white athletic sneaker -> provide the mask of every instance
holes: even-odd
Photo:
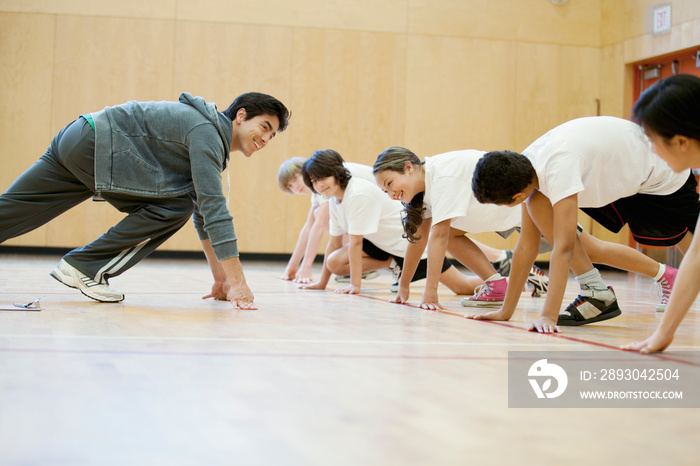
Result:
[[[98,283],[85,275],[79,271],[62,259],[54,270],[50,274],[53,278],[69,287],[78,289],[81,293],[90,298],[102,302],[121,302],[124,298],[124,294],[109,288],[107,283]]]
[[[363,273],[362,277],[360,277],[364,280],[366,280],[373,279],[379,276],[379,272],[377,271],[371,271],[369,272]],[[340,276],[336,275],[335,278],[335,282],[338,283],[350,283],[351,280],[350,275],[346,275]]]
[[[402,271],[401,267],[393,258],[389,268],[392,273],[394,279],[394,283],[390,287],[390,292],[394,293],[398,292],[399,288],[399,281]]]
[[[529,274],[526,284],[527,289],[532,291],[531,296],[538,297],[542,294],[548,292],[549,279],[540,268],[535,265],[533,265]]]

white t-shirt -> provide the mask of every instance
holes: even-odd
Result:
[[[330,219],[329,231],[332,236],[339,236],[347,233],[353,235],[362,235],[376,246],[386,252],[399,257],[404,257],[409,243],[402,236],[404,232],[401,220],[401,214],[403,207],[400,201],[393,200],[382,191],[377,185],[359,177],[352,177],[349,181],[344,193],[342,203],[333,196],[329,202]]]
[[[531,144],[523,153],[532,162],[539,181],[539,190],[554,204],[567,197],[578,193],[578,207],[602,207],[619,199],[639,193],[662,195],[674,193],[688,180],[690,170],[674,173],[665,161],[653,153],[650,142],[639,125],[620,118],[601,116],[575,119],[554,128]]]
[[[344,162],[344,166],[348,169],[353,177],[361,178],[376,184],[375,178],[373,174],[373,168],[367,165],[350,162]],[[328,199],[319,194],[312,192],[311,203],[312,208],[316,208],[328,201]]]
[[[344,166],[351,172],[352,177],[361,178],[366,180],[376,185],[376,181],[373,172],[373,168],[370,166],[362,164],[350,162],[344,162]]]
[[[515,207],[499,206],[492,204],[481,204],[473,197],[472,186],[473,172],[477,162],[486,152],[476,150],[460,150],[441,154],[425,158],[425,183],[424,206],[428,208],[422,215],[426,218],[432,216],[432,223],[435,224],[451,218],[451,226],[462,231],[473,233],[506,231],[521,224],[521,210],[519,206]]]
[[[314,209],[329,201],[328,200],[328,199],[320,194],[312,192],[311,195],[311,205]]]

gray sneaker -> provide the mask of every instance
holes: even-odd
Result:
[[[510,273],[511,269],[513,254],[513,250],[505,250],[506,258],[500,261],[493,262],[492,264],[496,271],[504,277],[508,277]]]
[[[69,287],[78,289],[81,293],[90,298],[100,302],[121,302],[124,298],[124,294],[109,288],[107,283],[98,283],[85,275],[79,271],[62,259],[54,270],[50,274],[53,278]]]
[[[371,271],[369,272],[363,273],[362,277],[360,277],[364,280],[366,280],[373,279],[379,276],[379,272],[377,271]],[[351,277],[350,279],[350,275],[346,275],[340,276],[336,275],[335,278],[335,282],[340,283],[350,283]]]

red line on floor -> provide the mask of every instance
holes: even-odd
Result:
[[[424,309],[416,305],[405,303],[393,303],[399,305],[406,306],[426,311],[430,311],[457,317],[468,320],[490,324],[523,331],[528,331],[527,329],[515,325],[500,321],[466,319],[464,315],[459,313],[443,310],[432,310]],[[554,333],[550,334],[540,334],[552,337],[604,348],[617,351],[626,351],[616,346],[606,344],[569,336],[559,333]],[[661,353],[643,353],[635,352],[639,355],[653,357],[659,359],[693,366],[700,367],[699,363],[673,358]],[[386,302],[386,300],[376,297],[359,294],[356,296]]]

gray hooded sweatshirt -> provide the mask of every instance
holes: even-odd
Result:
[[[218,260],[238,256],[237,241],[231,216],[228,210],[222,188],[221,174],[227,165],[232,139],[232,121],[218,111],[215,104],[205,102],[203,98],[181,93],[178,102],[140,102],[132,101],[91,114],[95,127],[95,179],[97,192],[119,193],[137,197],[162,199],[190,194],[195,204],[193,219],[200,240],[210,239]]]

